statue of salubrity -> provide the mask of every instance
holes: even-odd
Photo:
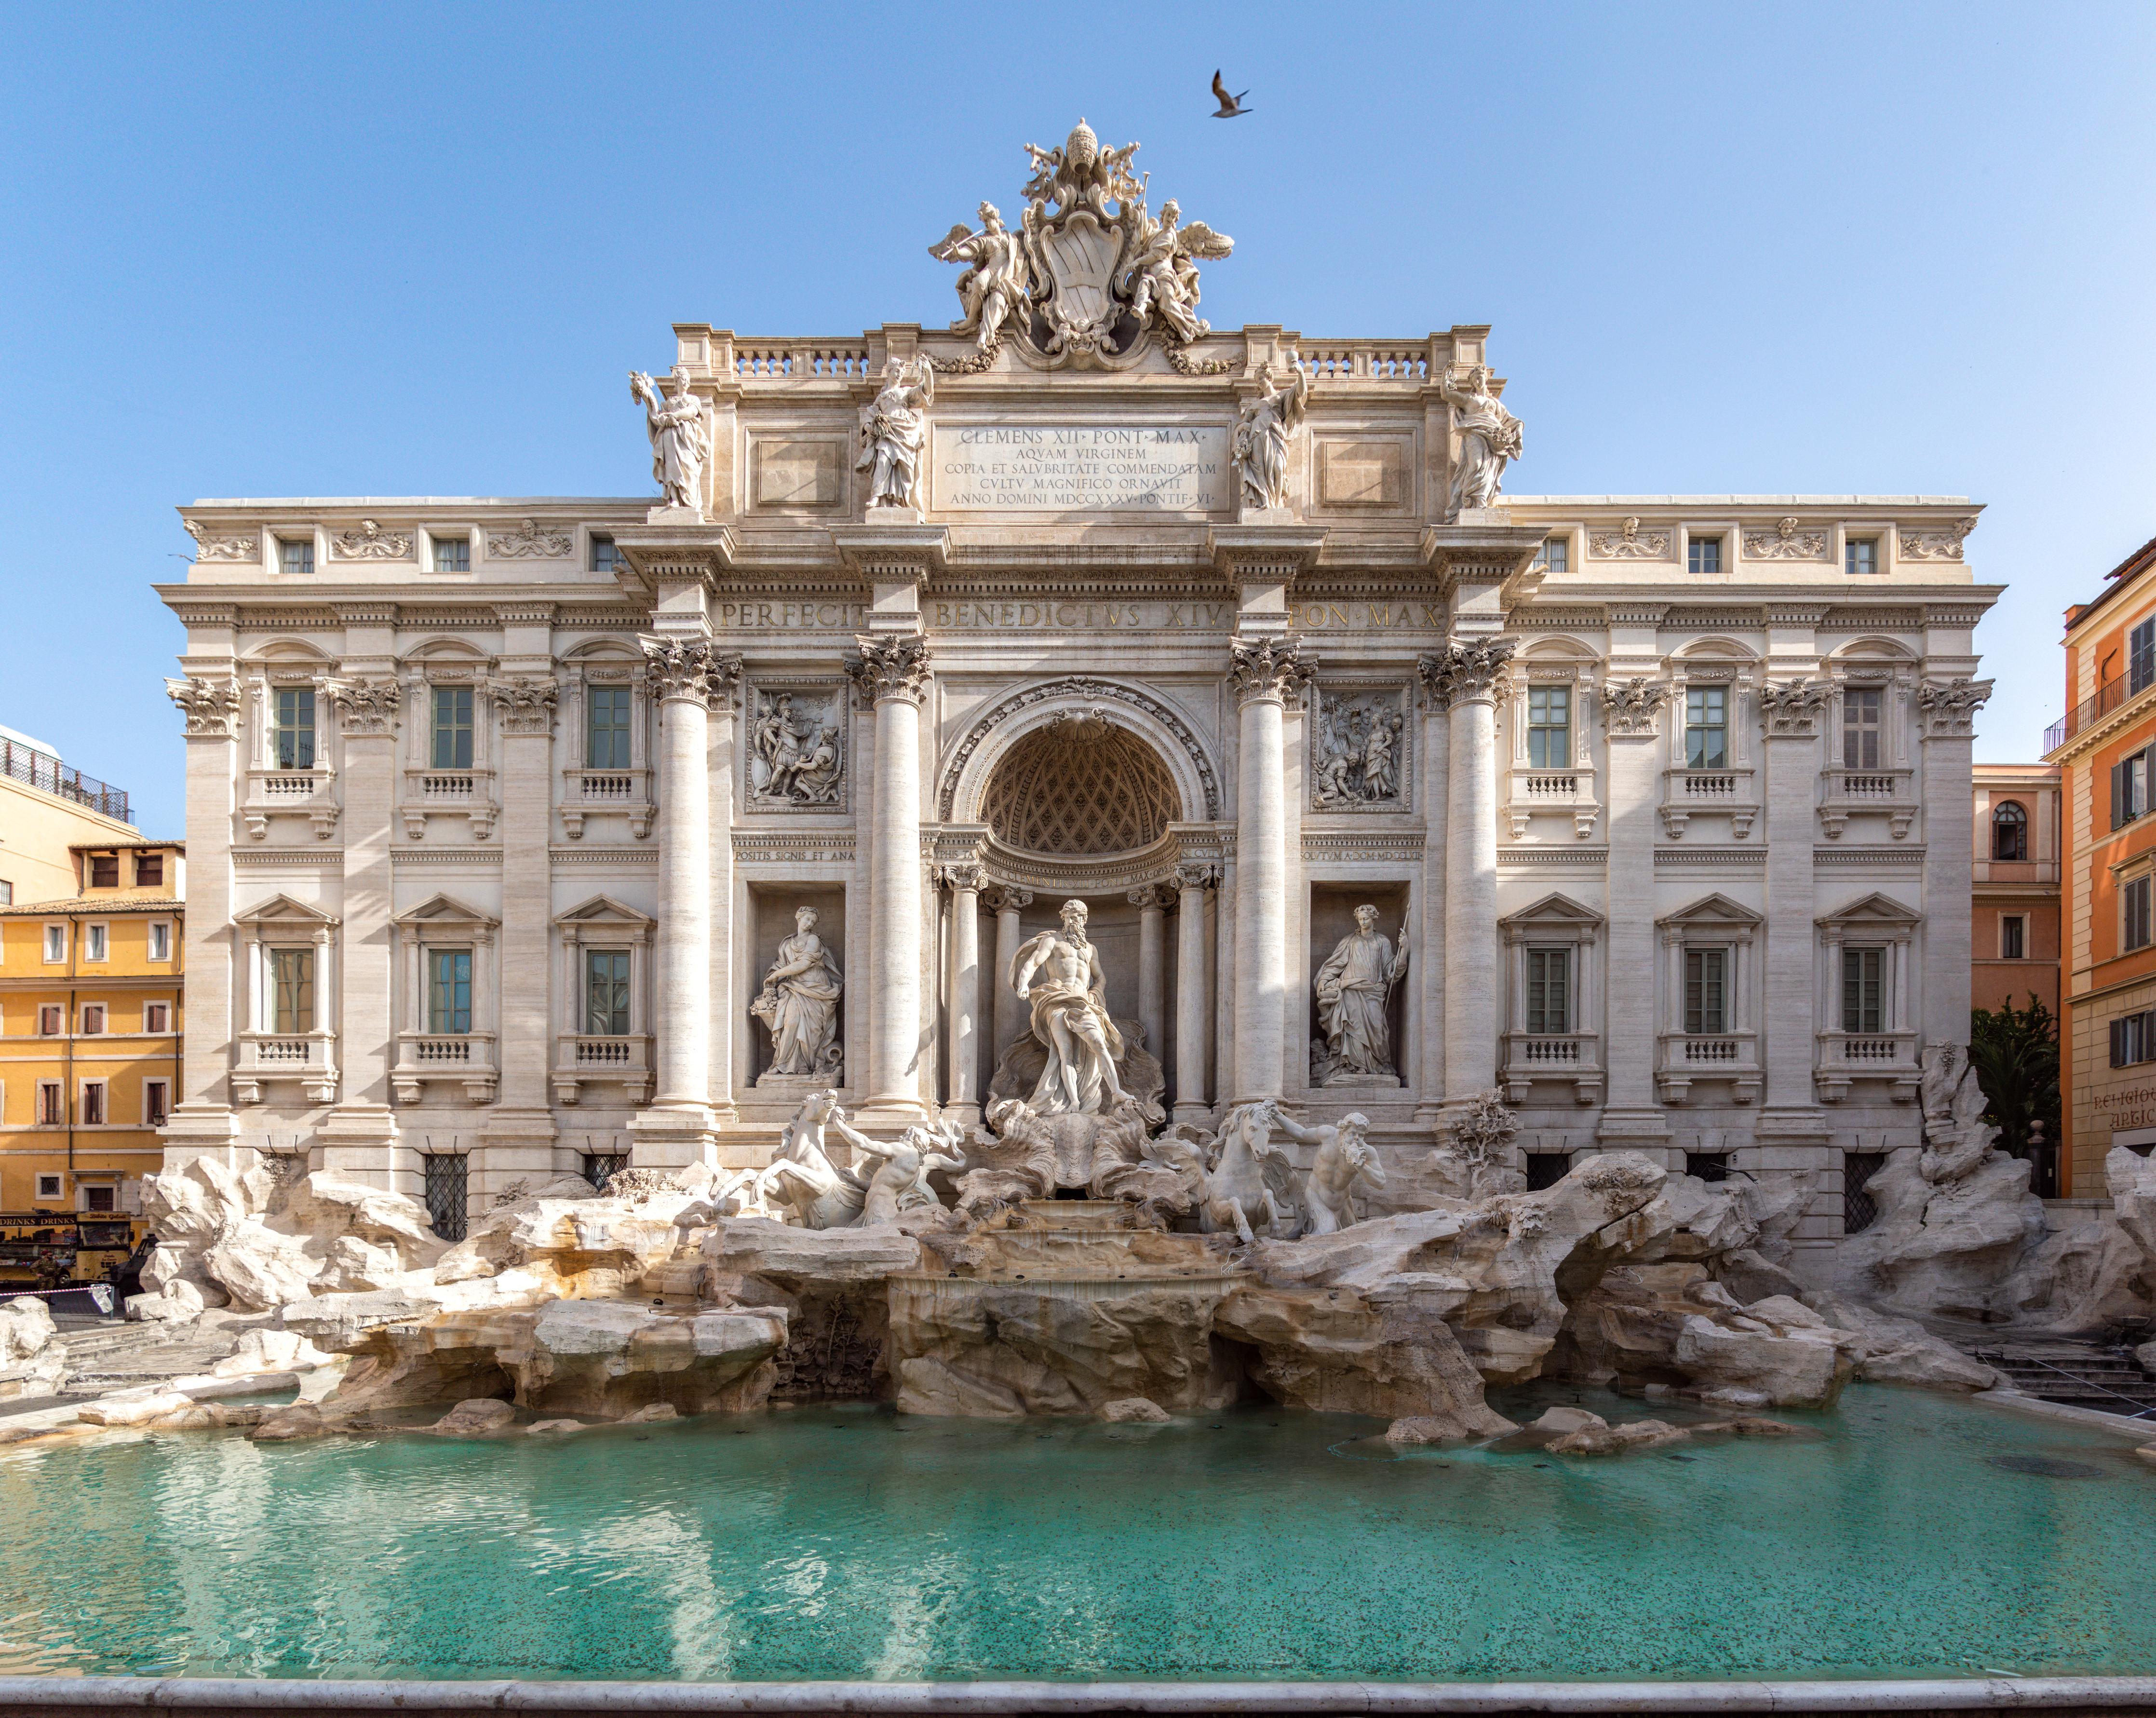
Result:
[[[668,508],[685,510],[703,517],[704,475],[711,454],[711,426],[705,404],[694,394],[685,371],[677,364],[662,388],[644,372],[631,372],[631,396],[644,405],[653,455],[653,472]]]
[[[1356,931],[1342,939],[1317,972],[1314,982],[1318,1015],[1326,1042],[1322,1052],[1313,1047],[1313,1078],[1322,1085],[1397,1085],[1397,1071],[1392,1055],[1389,1006],[1391,991],[1404,975],[1409,958],[1404,924],[1395,946],[1375,929],[1380,913],[1374,905],[1364,904],[1355,910]]]

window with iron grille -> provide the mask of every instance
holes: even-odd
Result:
[[[434,1233],[446,1241],[459,1242],[465,1238],[467,1222],[467,1159],[461,1154],[431,1154],[424,1156],[424,1196]]]
[[[1530,1033],[1554,1034],[1569,1032],[1569,970],[1571,950],[1566,948],[1530,948],[1527,952],[1527,1029]]]
[[[587,767],[593,769],[627,769],[631,764],[630,729],[633,689],[626,686],[593,686],[588,688],[587,716]]]
[[[473,689],[468,687],[438,687],[432,689],[431,765],[437,769],[470,769],[473,762]]]
[[[1570,1153],[1537,1152],[1526,1155],[1526,1172],[1527,1191],[1542,1191],[1555,1186],[1568,1173],[1572,1162]]]
[[[2143,621],[2132,629],[2129,634],[2129,696],[2138,694],[2156,681],[2156,619]]]
[[[1886,1165],[1887,1158],[1884,1153],[1845,1152],[1843,1165],[1843,1217],[1845,1235],[1861,1232],[1871,1227],[1879,1215],[1877,1204],[1865,1190],[1871,1179]]]
[[[608,1180],[613,1175],[629,1167],[629,1160],[626,1154],[587,1154],[583,1155],[583,1172],[585,1178],[594,1188],[603,1191]]]
[[[316,758],[316,707],[314,690],[304,687],[280,687],[275,690],[275,720],[273,733],[276,767],[280,769],[298,770],[314,769]]]
[[[1727,1181],[1730,1173],[1730,1156],[1727,1152],[1686,1152],[1685,1174],[1705,1182],[1717,1183]]]
[[[1697,769],[1717,769],[1727,767],[1727,689],[1718,686],[1687,688],[1686,701],[1686,738],[1687,768]]]
[[[1722,569],[1722,540],[1718,538],[1694,538],[1688,544],[1688,571],[1694,574],[1718,574]]]
[[[1527,693],[1527,733],[1529,764],[1533,769],[1562,769],[1571,767],[1570,728],[1571,688],[1561,686],[1531,687]]]
[[[1882,983],[1886,952],[1883,949],[1848,949],[1843,951],[1842,1030],[1846,1032],[1875,1033],[1887,1030]]]
[[[2005,801],[1995,807],[1992,814],[1993,836],[1993,860],[2017,862],[2027,859],[2027,815],[2025,809],[2017,802]]]
[[[1883,690],[1876,687],[1852,687],[1845,691],[1843,712],[1844,767],[1851,769],[1875,770],[1881,767]]]

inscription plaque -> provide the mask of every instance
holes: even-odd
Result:
[[[1225,509],[1234,491],[1228,430],[1224,427],[1101,425],[938,425],[932,441],[933,507],[939,512],[1205,513]]]

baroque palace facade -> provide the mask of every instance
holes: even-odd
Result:
[[[1152,1129],[1270,1098],[1307,1122],[1359,1114],[1401,1189],[1476,1093],[1503,1093],[1533,1185],[1582,1152],[1637,1148],[1701,1170],[1810,1176],[1808,1243],[1842,1232],[1844,1161],[1917,1143],[1919,1046],[1967,1036],[1970,990],[1972,629],[1994,597],[1964,558],[1973,508],[1953,497],[1503,496],[1499,482],[1522,445],[1478,326],[1411,339],[1316,340],[1262,325],[1215,332],[1195,315],[1199,273],[1230,241],[1163,206],[1083,127],[1036,164],[1016,231],[990,208],[942,241],[966,316],[947,332],[892,323],[855,339],[754,339],[678,324],[670,378],[634,377],[660,500],[208,501],[182,510],[199,549],[186,582],[160,591],[187,628],[190,1016],[172,1155],[254,1144],[452,1203],[624,1155],[643,1165],[762,1162],[809,1093],[828,1088],[870,1134],[938,1117],[968,1130],[1010,1103],[1106,1116],[1129,1096]]]

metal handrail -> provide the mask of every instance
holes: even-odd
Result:
[[[0,774],[123,822],[131,823],[127,793],[68,767],[52,754],[0,738]]]
[[[2080,704],[2046,730],[2043,749],[2047,754],[2072,739],[2077,733],[2118,708],[2128,697],[2128,678],[2122,676],[2100,687],[2097,693]]]
[[[2025,1354],[2010,1355],[2005,1350],[1975,1350],[1975,1358],[1995,1365],[2029,1365],[2044,1368],[2069,1380],[2085,1389],[2092,1389],[2135,1407],[2136,1412],[2122,1417],[2138,1419],[2156,1412],[2156,1404],[2146,1404],[2082,1375],[2056,1366],[2035,1355]]]

